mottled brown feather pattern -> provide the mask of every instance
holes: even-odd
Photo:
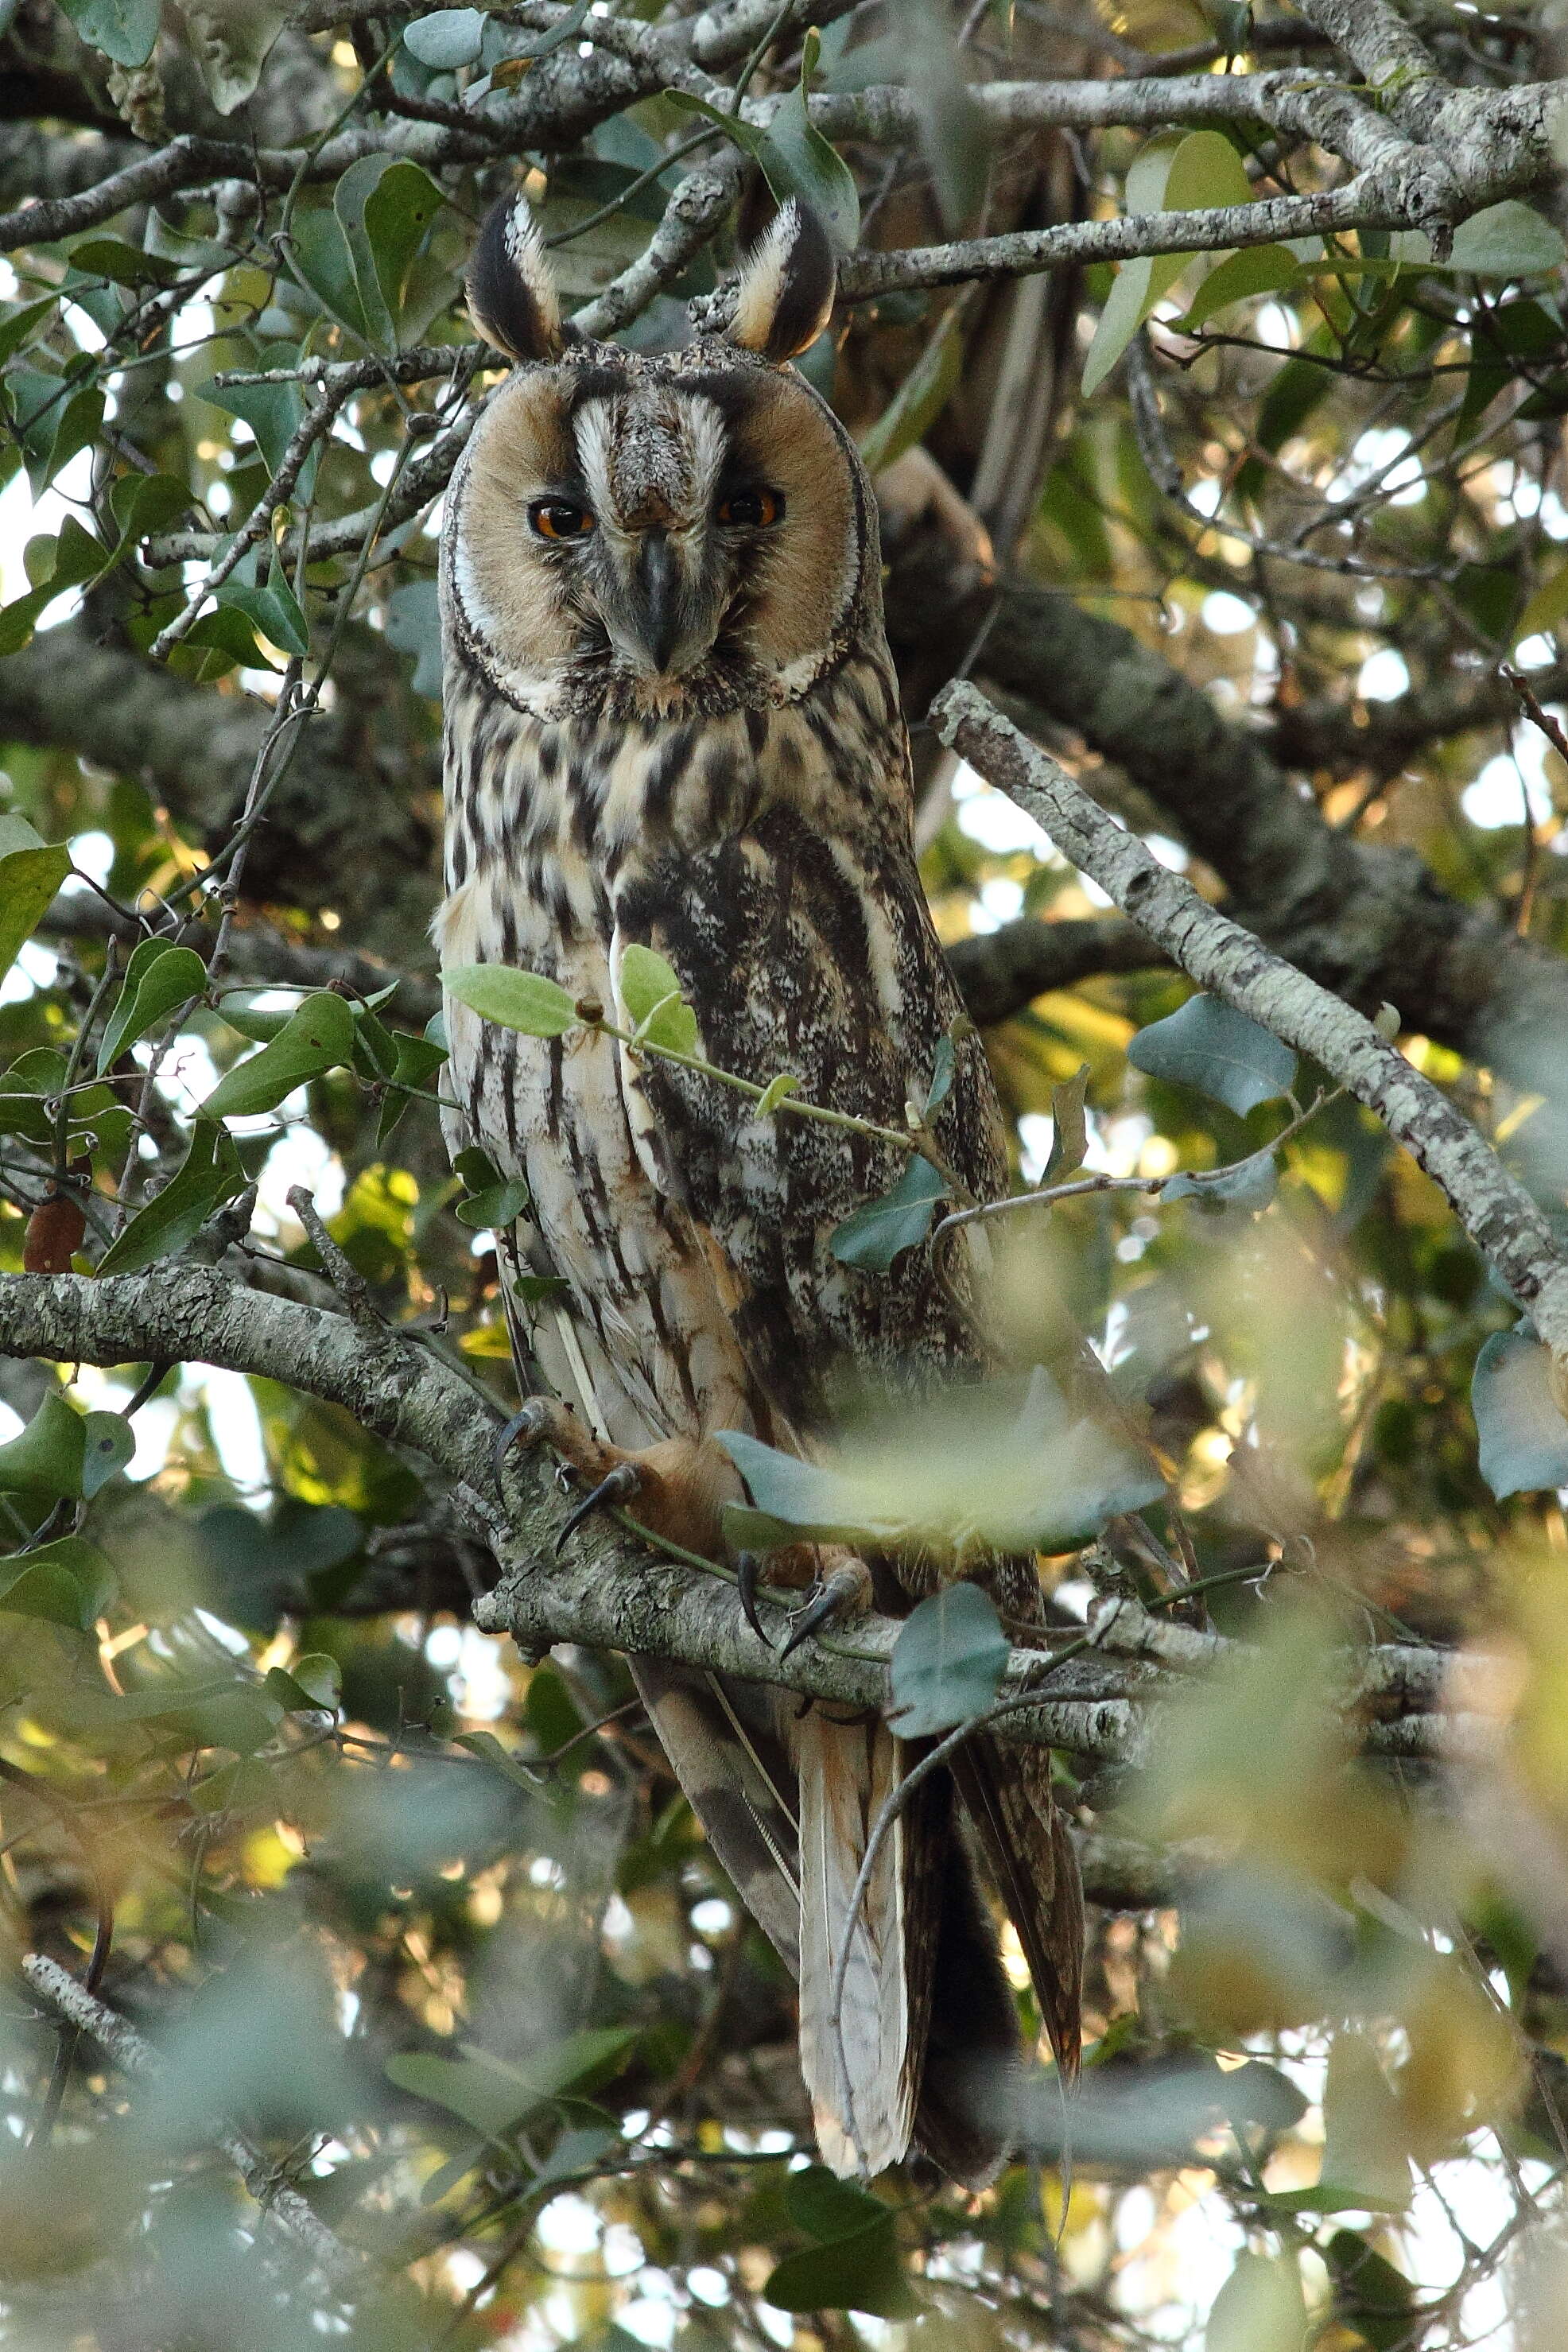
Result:
[[[908,752],[881,621],[879,553],[869,487],[841,427],[795,376],[721,342],[652,360],[589,345],[517,374],[491,404],[452,487],[444,552],[448,894],[437,927],[444,963],[490,960],[542,972],[623,1016],[617,973],[628,944],[652,946],[675,967],[714,1062],[761,1085],[787,1069],[809,1097],[896,1129],[929,1083],[936,1045],[959,1011],[914,866]],[[839,1377],[918,1390],[976,1373],[973,1343],[917,1250],[880,1276],[841,1265],[830,1238],[848,1213],[890,1188],[906,1162],[893,1146],[789,1117],[759,1119],[733,1089],[629,1053],[587,1027],[542,1042],[499,1030],[448,1003],[453,1132],[527,1181],[534,1203],[518,1247],[570,1285],[570,1303],[536,1321],[529,1349],[608,1441],[633,1447],[735,1427],[807,1451],[827,1425]],[[910,1806],[865,1907],[845,2013],[855,2114],[840,2113],[825,1990],[869,1822],[909,1758],[884,1727],[795,1726],[789,1706],[644,1661],[638,1672],[663,1738],[722,1861],[802,1983],[803,2054],[825,2154],[842,2169],[894,2160],[911,2132],[963,2178],[981,2178],[996,2158],[997,2129],[969,2110],[974,2064],[999,2064],[1012,2034],[1007,1987],[973,1895],[944,1777]],[[982,1743],[967,1756],[958,1782],[989,1868],[1016,1917],[1058,2051],[1077,2051],[1077,1883],[1041,1756]],[[937,1129],[944,1151],[973,1192],[994,1197],[1006,1182],[999,1112],[981,1047],[967,1038]],[[1032,1561],[995,1561],[984,1577],[1015,1622],[1043,1622]],[[531,519],[546,498],[589,518],[565,547],[549,543]],[[777,500],[773,529],[725,520],[758,482]],[[880,1564],[879,1589],[907,1609],[931,1575]],[[649,656],[648,549],[658,553],[665,651]],[[791,240],[782,232],[767,267],[788,293]]]

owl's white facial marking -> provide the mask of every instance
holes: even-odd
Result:
[[[710,344],[649,360],[596,346],[518,373],[479,425],[449,511],[447,572],[448,614],[496,684],[525,708],[544,713],[613,711],[656,719],[779,704],[805,691],[842,647],[866,583],[876,588],[874,510],[851,446],[827,411],[797,377]]]

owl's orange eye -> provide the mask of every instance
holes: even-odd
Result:
[[[564,500],[543,499],[533,502],[529,510],[531,525],[538,534],[548,539],[561,541],[581,538],[588,534],[595,527],[595,519],[587,509]]]
[[[722,525],[752,529],[771,527],[781,520],[785,509],[782,495],[764,486],[739,492],[725,500],[718,509],[718,520]]]

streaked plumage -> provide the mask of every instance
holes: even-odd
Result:
[[[826,319],[832,264],[816,225],[788,207],[742,275],[731,334],[655,358],[564,341],[552,287],[521,206],[505,206],[486,225],[469,288],[480,329],[525,363],[491,402],[450,488],[444,554],[448,894],[437,926],[444,964],[490,961],[543,972],[621,1021],[619,960],[637,941],[675,966],[711,1061],[760,1085],[788,1069],[808,1097],[898,1129],[959,1010],[914,866],[907,747],[882,625],[875,506],[858,457],[831,414],[784,363]],[[808,1454],[827,1423],[837,1376],[920,1389],[974,1373],[974,1345],[917,1250],[874,1276],[836,1260],[830,1235],[849,1212],[890,1189],[905,1162],[891,1144],[792,1118],[758,1118],[736,1092],[579,1028],[549,1044],[495,1028],[448,1000],[454,1132],[529,1182],[534,1206],[517,1244],[536,1268],[566,1276],[570,1306],[544,1312],[527,1342],[540,1370],[593,1433],[552,1432],[581,1466],[657,1446],[638,1511],[712,1549],[720,1503],[741,1489],[710,1433],[731,1427]],[[871,1884],[847,1977],[843,2022],[854,2117],[846,2116],[826,1997],[868,1827],[910,1752],[880,1724],[845,1726],[769,1696],[640,1661],[637,1673],[674,1764],[723,1864],[801,1982],[803,2062],[825,2157],[841,2171],[897,2161],[912,2136],[960,2177],[983,2178],[997,2154],[995,2124],[971,2115],[970,2081],[1005,2063],[1013,2009],[942,1775],[916,1793]],[[1079,1895],[1042,1755],[975,1742],[959,1781],[974,1835],[1017,1923],[1058,2053],[1076,2057]],[[981,1046],[967,1037],[936,1132],[954,1171],[981,1197],[1005,1187],[1000,1118]],[[985,1578],[1005,1614],[1026,1627],[1042,1622],[1032,1561],[990,1562]],[[934,1572],[872,1563],[881,1605],[907,1610]]]

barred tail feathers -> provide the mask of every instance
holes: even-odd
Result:
[[[903,2158],[911,2139],[929,2011],[930,1969],[920,1958],[919,1930],[925,1917],[925,1871],[909,1813],[899,1816],[885,1839],[851,1927],[851,1907],[872,1824],[901,1779],[904,1746],[879,1722],[842,1726],[815,1706],[792,1728],[799,1790],[801,1843],[800,2055],[823,2160],[840,2177],[875,2175]],[[833,1986],[847,1941],[849,1954],[838,2011],[842,2054],[835,2029]]]

